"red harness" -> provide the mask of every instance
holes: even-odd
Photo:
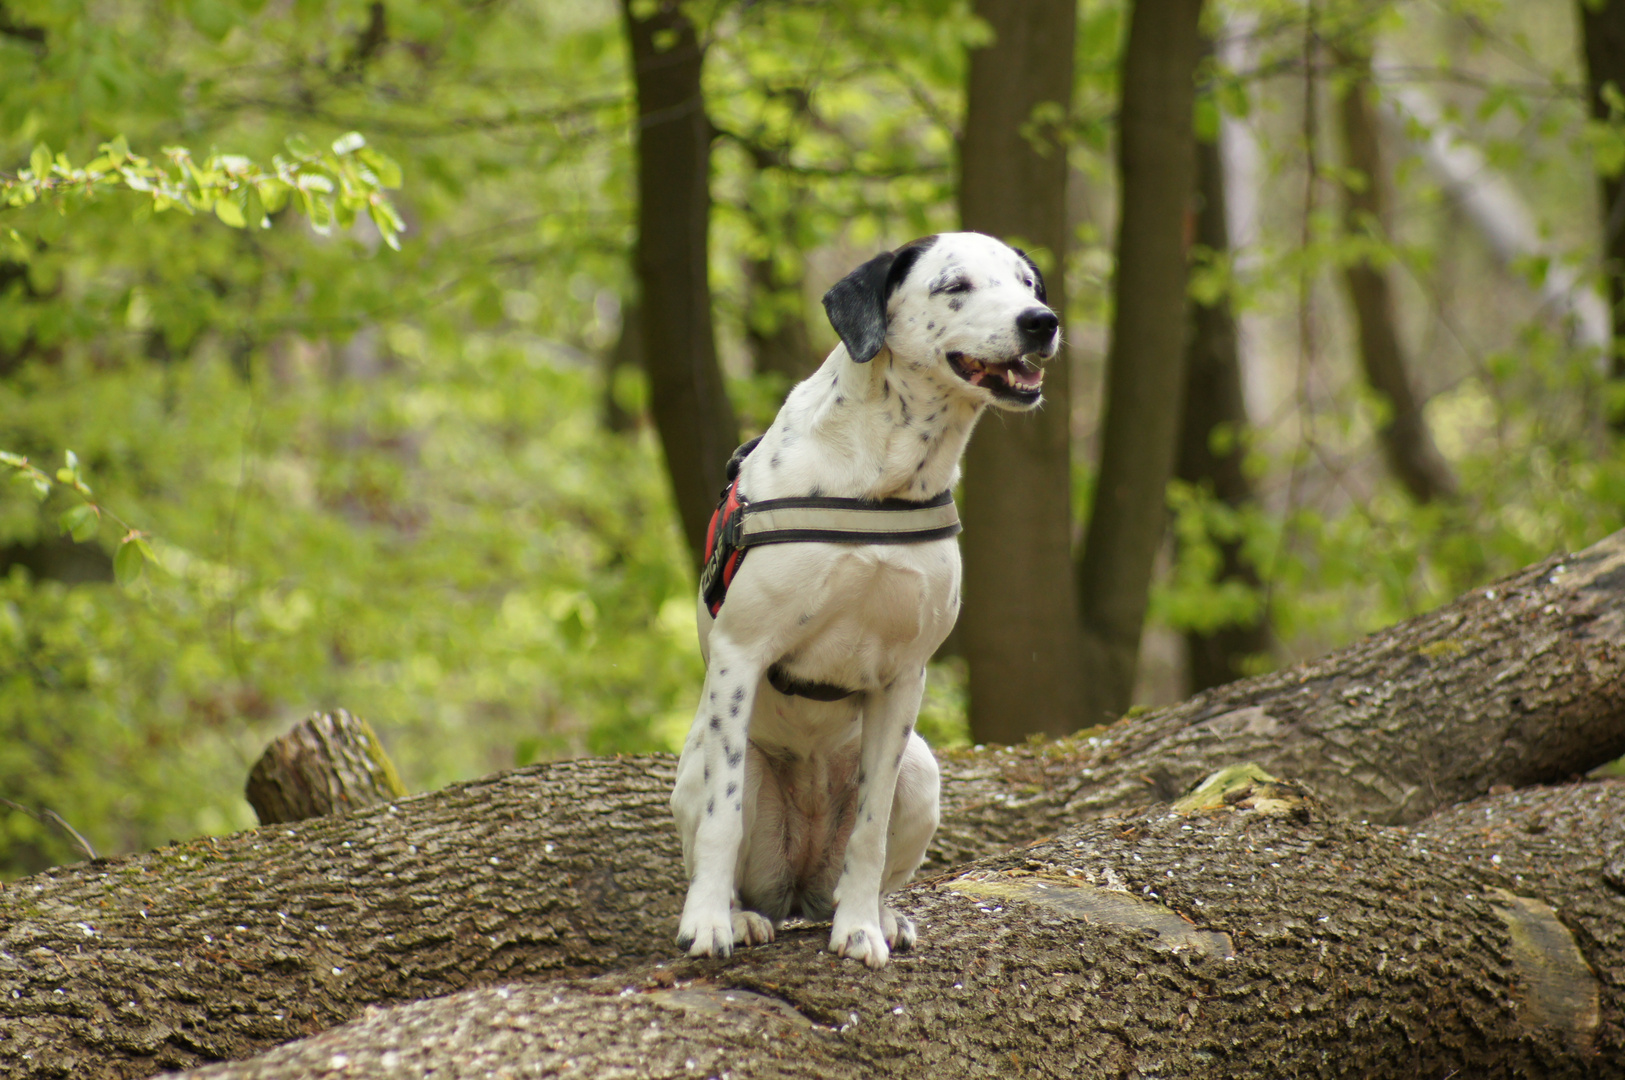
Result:
[[[702,593],[711,615],[715,617],[722,606],[726,593],[744,557],[745,549],[738,544],[744,503],[738,493],[738,480],[736,475],[724,490],[720,501],[710,520],[706,539],[704,567],[701,578]]]

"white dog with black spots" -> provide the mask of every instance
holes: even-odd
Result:
[[[698,632],[708,670],[693,726],[684,744],[671,803],[681,834],[689,886],[677,940],[693,956],[728,956],[735,945],[767,942],[786,917],[833,921],[829,950],[877,968],[916,942],[915,925],[885,902],[919,868],[938,823],[939,772],[931,751],[914,729],[925,686],[926,663],[952,628],[960,608],[961,568],[957,542],[951,538],[901,544],[787,543],[749,551],[714,621],[702,599]],[[983,234],[951,233],[920,239],[865,263],[830,289],[823,302],[841,341],[813,376],[793,388],[770,428],[740,464],[738,492],[752,501],[798,496],[924,501],[954,486],[971,430],[985,407],[1030,411],[1041,402],[1042,365],[1060,344],[1059,319],[1046,304],[1042,276],[1026,254]]]

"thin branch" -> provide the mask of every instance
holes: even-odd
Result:
[[[8,799],[0,797],[0,804],[13,810],[26,814],[42,824],[54,826],[69,834],[89,859],[98,859],[99,855],[88,840],[55,811],[48,808],[43,811],[37,811]]]

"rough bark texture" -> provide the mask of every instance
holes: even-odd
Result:
[[[709,166],[712,129],[704,107],[700,81],[704,54],[694,27],[675,0],[657,0],[648,18],[638,18],[642,5],[624,0],[638,102],[638,236],[636,257],[644,361],[650,384],[649,407],[657,427],[683,528],[695,563],[700,561],[708,519],[725,480],[725,464],[739,441],[737,422],[725,389],[716,353],[708,276]]]
[[[1242,468],[1249,425],[1243,391],[1237,328],[1227,292],[1210,303],[1190,302],[1191,333],[1186,347],[1184,400],[1175,475],[1187,483],[1205,487],[1219,500],[1236,510],[1256,502],[1252,482]],[[1234,624],[1208,632],[1186,632],[1191,692],[1222,686],[1241,677],[1244,659],[1269,652],[1271,637],[1261,611],[1250,623]],[[1219,260],[1229,257],[1230,249],[1224,169],[1218,141],[1197,143],[1196,242]],[[1256,591],[1261,583],[1255,569],[1242,556],[1240,539],[1218,539],[1221,562],[1216,581],[1237,581]]]
[[[1154,559],[1163,537],[1166,486],[1173,473],[1183,386],[1187,260],[1184,229],[1194,181],[1195,158],[1192,120],[1201,0],[1138,0],[1133,7],[1123,65],[1119,152],[1122,205],[1116,248],[1115,301],[1096,492],[1076,577],[1084,634],[1085,726],[1121,716],[1130,703]]]
[[[408,795],[404,786],[370,724],[342,709],[329,713],[316,713],[270,744],[251,769],[244,793],[262,825],[292,822],[325,815],[343,813]]]
[[[1411,821],[1490,789],[1562,779],[1625,753],[1625,532],[1327,657],[1115,726],[1099,737],[944,757],[944,819],[928,872],[1006,851],[1114,814],[1083,832],[911,890],[903,905],[926,926],[921,950],[873,976],[820,952],[824,931],[812,930],[722,964],[675,965],[671,939],[685,884],[667,803],[675,767],[669,757],[570,762],[528,769],[353,813],[61,868],[0,888],[0,1077],[129,1076],[248,1055],[354,1018],[365,1008],[521,980],[558,980],[619,971],[602,982],[491,992],[364,1017],[356,1031],[391,1031],[389,1044],[335,1031],[313,1046],[356,1062],[434,1060],[447,1076],[475,1061],[512,1072],[595,1046],[584,1075],[608,1075],[617,1053],[645,1058],[629,1075],[662,1075],[658,1062],[737,1062],[735,1076],[759,1053],[839,1076],[935,1069],[933,1045],[984,1070],[1011,1052],[1024,1070],[1078,1067],[1106,1076],[1166,1059],[1168,1073],[1331,1072],[1357,1042],[1349,1075],[1379,1075],[1410,1052],[1420,1070],[1585,1075],[1585,1040],[1618,1071],[1625,964],[1625,853],[1619,785],[1586,786],[1574,800],[1523,790],[1454,812],[1407,835],[1323,818],[1170,820],[1165,806],[1125,819],[1217,766],[1250,758],[1279,776],[1308,776],[1328,804],[1355,818]],[[1562,961],[1562,935],[1538,905],[1485,900],[1493,886],[1553,907],[1597,977],[1601,1020],[1585,1023],[1586,981]],[[1059,890],[1067,867],[1096,876],[1083,908],[1033,905],[1030,877]],[[1570,816],[1533,826],[1475,816],[1494,813]],[[1425,1015],[1427,1002],[1464,1002],[1459,1015]],[[1227,934],[1238,960],[1218,962],[1218,934]],[[676,1023],[700,1026],[689,1041],[669,1042]],[[735,987],[763,995],[725,1001]]]
[[[1618,92],[1625,92],[1625,0],[1582,0],[1578,3],[1592,117],[1605,121],[1613,119],[1605,88],[1611,85]],[[1625,175],[1599,175],[1602,248],[1604,254],[1613,337],[1610,371],[1615,380],[1625,379]],[[1625,430],[1625,411],[1609,418],[1615,430]]]
[[[1034,414],[985,417],[967,451],[962,498],[966,529],[961,544],[964,563],[964,605],[957,629],[959,653],[967,658],[970,726],[977,743],[1016,743],[1035,733],[1064,734],[1080,726],[1079,624],[1073,596],[1070,401],[1069,364],[1065,347],[1045,367],[1045,404]],[[975,12],[994,29],[995,42],[970,53],[965,129],[960,150],[960,211],[963,228],[983,232],[1027,248],[1043,266],[1049,305],[1065,318],[1067,293],[1064,272],[1068,241],[1065,200],[1068,171],[1065,136],[1072,95],[1076,9],[1074,0],[978,1]],[[1012,557],[1012,539],[1019,537],[1019,557]]]
[[[1417,502],[1451,496],[1457,488],[1454,475],[1436,447],[1422,411],[1424,403],[1412,384],[1407,356],[1399,337],[1397,309],[1386,270],[1365,257],[1347,263],[1344,276],[1354,310],[1361,363],[1370,387],[1386,404],[1389,414],[1379,426],[1378,433],[1389,469]],[[1386,234],[1388,181],[1382,152],[1379,116],[1373,100],[1370,59],[1346,54],[1341,59],[1355,77],[1341,91],[1338,108],[1347,168],[1361,179],[1344,185],[1345,229],[1350,236],[1383,238]]]
[[[1426,838],[1325,817],[1310,799],[1253,800],[1188,815],[1166,811],[1080,827],[1050,841],[908,889],[901,903],[928,928],[923,946],[873,974],[825,954],[821,929],[803,930],[725,961],[654,963],[571,985],[501,987],[369,1014],[357,1022],[247,1062],[200,1069],[198,1078],[393,1076],[561,1075],[814,1077],[1127,1076],[1620,1076],[1621,997],[1592,973],[1625,960],[1619,946],[1581,948],[1551,906],[1598,902],[1625,914],[1625,904],[1586,872],[1556,881],[1551,904],[1521,893],[1516,876],[1481,859],[1443,859]],[[1625,810],[1618,783],[1594,785],[1595,796]]]

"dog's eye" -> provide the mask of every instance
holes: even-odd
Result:
[[[1029,288],[1032,288],[1034,283],[1030,277],[1023,279],[1023,285]]]
[[[972,286],[968,280],[963,279],[959,279],[944,286],[941,291],[950,294],[964,293],[970,291]]]

